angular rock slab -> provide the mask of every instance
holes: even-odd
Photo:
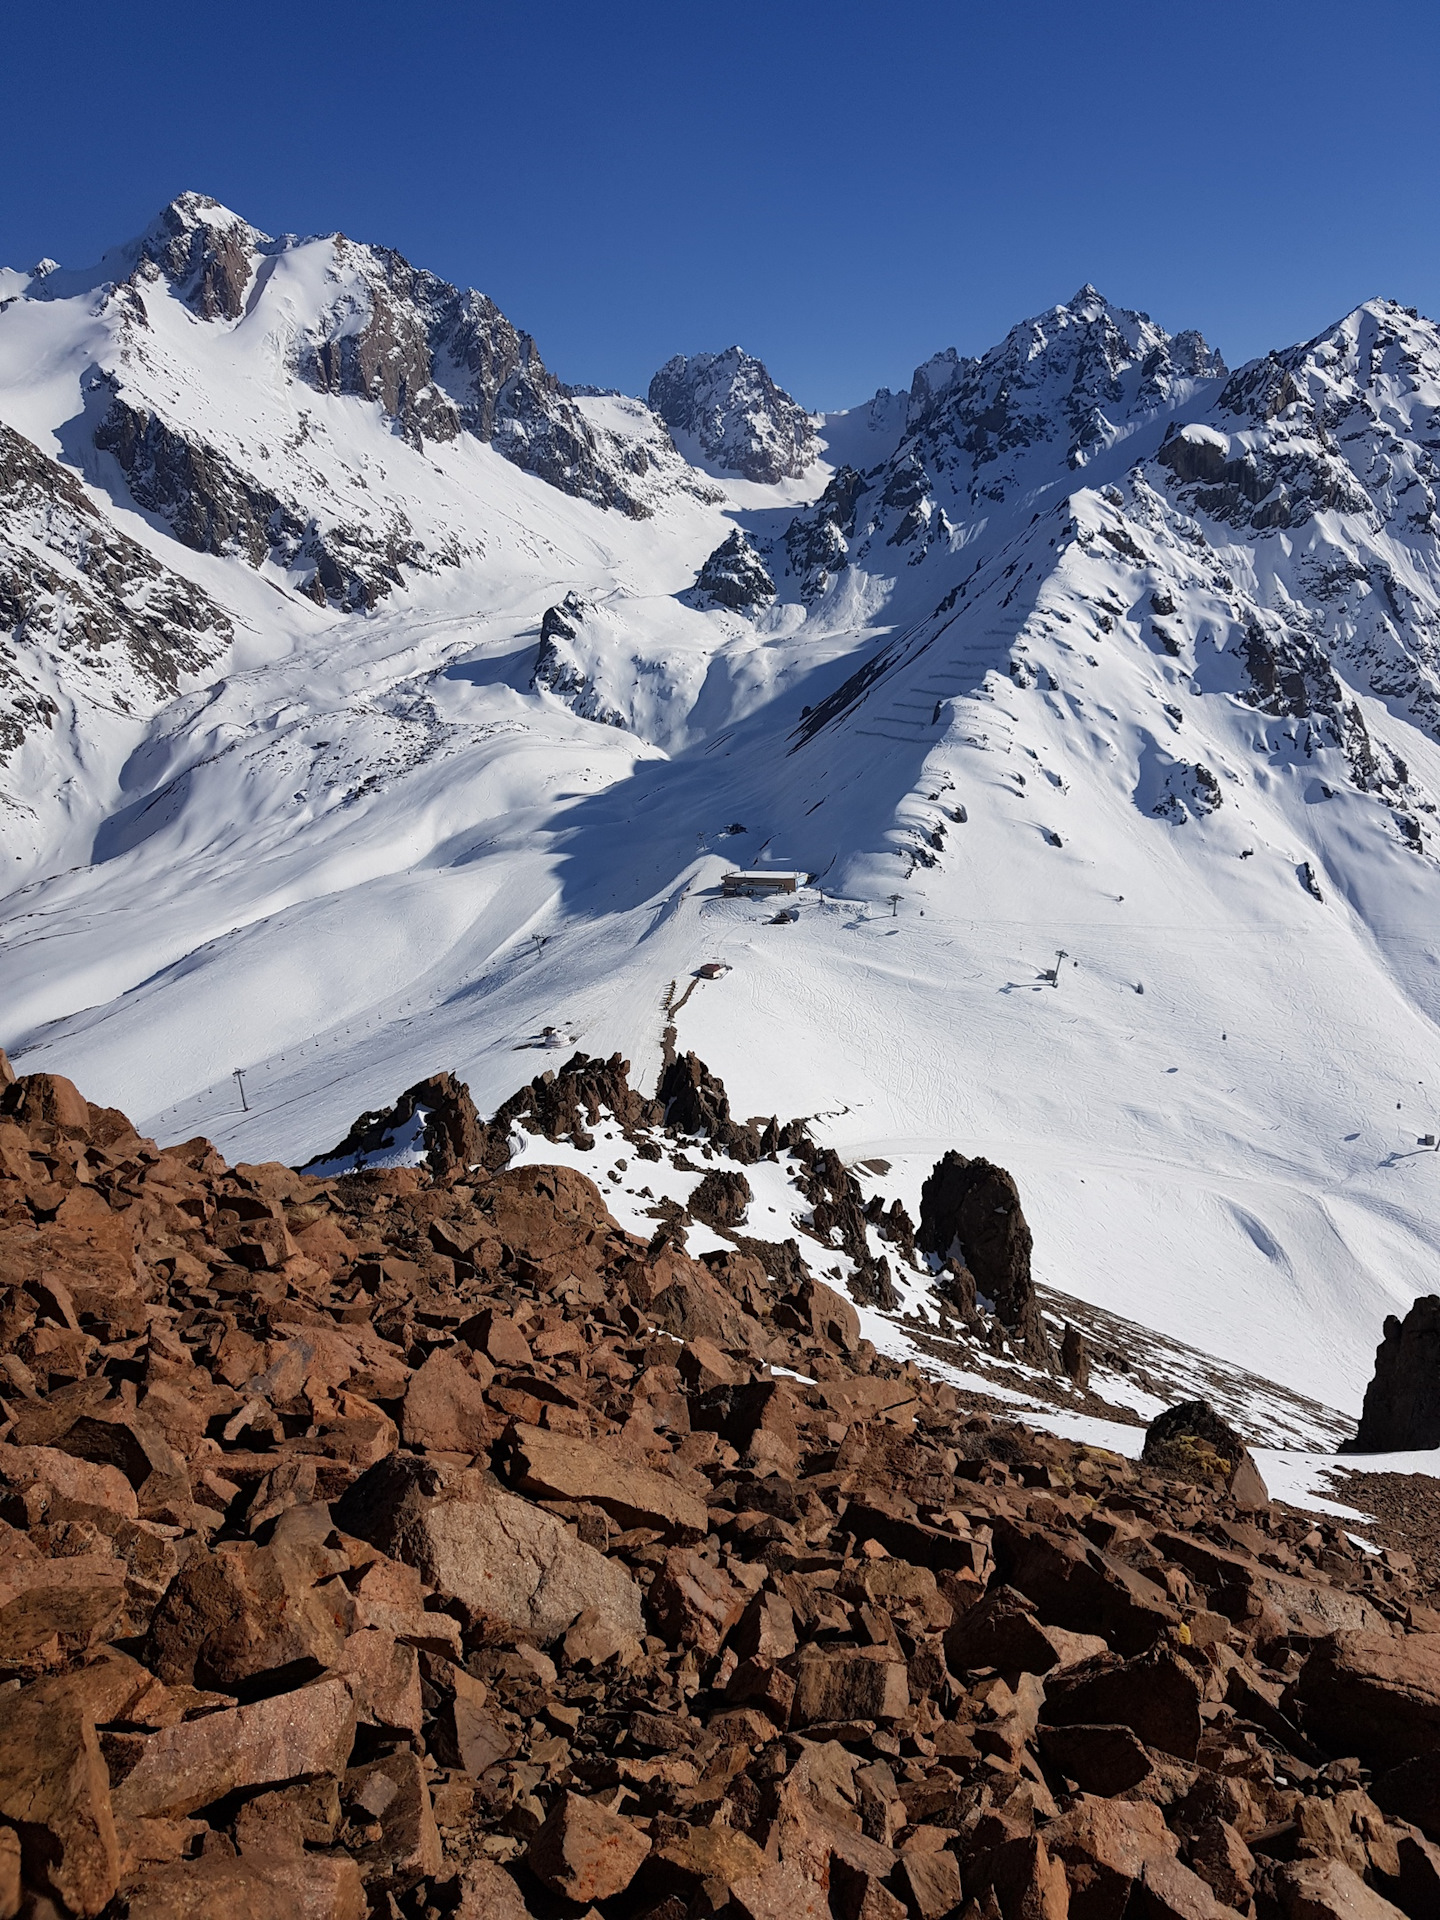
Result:
[[[644,1631],[640,1588],[624,1569],[581,1541],[549,1513],[500,1489],[489,1477],[475,1470],[444,1469],[398,1453],[375,1465],[352,1486],[335,1509],[336,1524],[417,1569],[423,1580],[440,1594],[546,1644],[565,1631],[584,1609],[594,1608],[638,1639]]]

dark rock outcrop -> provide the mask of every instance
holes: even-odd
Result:
[[[858,500],[867,490],[865,479],[850,465],[843,465],[832,477],[816,504],[792,520],[783,536],[791,571],[800,578],[802,600],[811,601],[827,590],[848,563],[850,539],[854,537]]]
[[[915,1239],[917,1250],[943,1261],[955,1255],[972,1273],[977,1289],[1011,1333],[1022,1355],[1034,1364],[1053,1369],[1054,1359],[1035,1295],[1031,1273],[1032,1236],[1022,1210],[1017,1186],[1010,1173],[980,1157],[970,1161],[952,1149],[938,1162],[922,1188],[920,1220]]]
[[[242,314],[245,294],[255,269],[255,254],[264,237],[211,197],[186,191],[165,207],[137,244],[138,259],[156,268],[172,282],[187,306],[202,320],[235,320]]]
[[[322,605],[330,601],[347,611],[368,610],[406,580],[402,568],[430,568],[423,548],[413,539],[408,523],[398,514],[382,536],[336,524],[324,529],[300,505],[285,500],[240,468],[221,451],[185,434],[155,412],[132,404],[117,390],[94,432],[95,446],[115,456],[135,503],[163,517],[182,544],[204,554],[236,554],[256,569],[268,560],[310,574],[303,590]]]
[[[594,1144],[589,1130],[597,1124],[603,1112],[611,1114],[626,1132],[659,1124],[662,1114],[660,1103],[648,1099],[628,1083],[629,1064],[618,1052],[603,1060],[577,1051],[558,1072],[545,1071],[500,1106],[488,1128],[492,1156],[508,1138],[511,1125],[523,1121],[529,1131],[554,1141],[567,1137],[583,1148]],[[487,1164],[504,1164],[492,1158]]]
[[[104,672],[112,665],[130,672],[155,696],[174,694],[183,675],[197,672],[214,661],[233,636],[230,618],[201,588],[166,569],[132,539],[111,525],[90,501],[77,477],[11,428],[0,423],[0,627],[12,644],[0,652],[0,760],[37,727],[54,725],[58,710],[51,695],[32,683],[23,666],[22,646],[39,643]]]
[[[1366,1454],[1440,1447],[1440,1296],[1424,1295],[1415,1300],[1403,1321],[1394,1315],[1387,1316],[1355,1439],[1347,1450]]]
[[[755,1128],[733,1121],[724,1085],[692,1051],[670,1062],[661,1077],[656,1096],[664,1111],[665,1123],[681,1132],[705,1134],[714,1146],[745,1165],[759,1159],[762,1145]]]
[[[540,639],[531,676],[531,689],[544,689],[564,701],[580,717],[622,728],[628,725],[627,716],[599,692],[578,650],[587,620],[592,618],[596,609],[572,590],[560,604],[546,608],[541,620]]]
[[[416,1083],[385,1109],[367,1111],[358,1117],[341,1143],[306,1164],[311,1167],[350,1163],[359,1171],[376,1159],[384,1164],[405,1146],[418,1155],[421,1151],[433,1174],[440,1176],[486,1163],[492,1135],[479,1117],[466,1085],[447,1071]]]
[[[541,359],[532,337],[516,329],[485,294],[459,289],[385,248],[364,245],[335,234],[333,276],[351,283],[301,339],[295,359],[295,373],[318,391],[352,395],[379,404],[404,437],[419,447],[425,439],[449,441],[464,431],[495,447],[507,460],[565,492],[641,519],[651,511],[635,491],[636,474],[599,444],[583,415]],[[140,274],[164,274],[186,305],[202,319],[234,321],[238,317],[260,261],[304,242],[271,239],[204,196],[187,192],[165,209],[134,248]]]
[[[691,1216],[720,1231],[727,1231],[741,1224],[753,1196],[750,1185],[744,1175],[729,1170],[715,1169],[706,1173],[689,1198],[687,1206]]]
[[[649,386],[648,403],[673,432],[694,438],[703,456],[717,466],[763,484],[801,476],[817,458],[818,446],[814,425],[802,407],[777,386],[762,363],[735,346],[717,354],[677,355],[655,374]]]
[[[737,528],[707,558],[697,576],[693,593],[696,600],[742,612],[754,612],[770,604],[775,596],[775,584],[759,555],[741,530]]]

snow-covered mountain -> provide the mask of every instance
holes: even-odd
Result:
[[[803,477],[819,456],[814,420],[771,377],[763,364],[735,345],[719,354],[676,355],[652,377],[647,396],[650,407],[665,422],[683,449],[713,469],[764,484]]]
[[[534,1069],[516,1058],[550,1027],[654,1081],[666,1027],[723,1075],[738,1112],[806,1113],[868,1185],[911,1205],[939,1150],[985,1153],[1020,1181],[1043,1283],[1345,1409],[1357,1408],[1384,1314],[1434,1285],[1440,1004],[1435,836],[1440,725],[1440,329],[1374,301],[1309,342],[1230,373],[1210,346],[1082,290],[975,359],[939,353],[902,393],[812,418],[739,351],[669,363],[644,400],[564,388],[492,302],[341,237],[270,240],[213,203],[187,195],[95,269],[0,276],[0,825],[9,880],[0,924],[1,1038],[22,1068],[55,1067],[165,1135],[211,1132],[232,1157],[303,1159],[436,1066],[454,1067],[491,1109]],[[812,878],[784,912],[719,892],[730,866],[796,867]]]

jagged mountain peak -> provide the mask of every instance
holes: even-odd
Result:
[[[200,319],[233,321],[240,316],[257,251],[273,244],[268,237],[212,197],[187,189],[166,205],[127,251],[137,264],[146,263],[163,273],[186,304]]]
[[[734,344],[720,352],[673,356],[651,379],[648,394],[649,405],[665,422],[684,451],[693,452],[703,463],[765,484],[801,477],[818,457],[818,442],[813,418],[787,393],[777,385],[762,362]]]

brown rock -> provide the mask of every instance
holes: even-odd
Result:
[[[150,1873],[128,1890],[127,1920],[364,1920],[366,1904],[360,1876],[354,1862],[344,1857],[308,1855],[297,1850],[280,1853],[246,1853],[241,1859],[213,1853]]]
[[[363,1629],[351,1634],[345,1641],[333,1669],[347,1681],[355,1701],[359,1723],[409,1733],[418,1739],[422,1733],[423,1711],[418,1657],[414,1647],[396,1642],[392,1633],[376,1629]]]
[[[487,1451],[500,1426],[490,1414],[482,1387],[453,1353],[435,1349],[411,1377],[405,1396],[400,1431],[407,1445],[419,1448],[473,1455]]]
[[[458,1904],[454,1911],[454,1920],[530,1920],[530,1911],[513,1878],[497,1865],[481,1856],[467,1861],[460,1871]]]
[[[79,1459],[117,1468],[132,1486],[142,1512],[151,1507],[189,1503],[191,1491],[186,1463],[169,1444],[159,1426],[142,1414],[100,1407],[77,1418],[52,1444],[59,1450]]]
[[[1004,1580],[1030,1600],[1040,1621],[1080,1633],[1101,1634],[1116,1652],[1128,1656],[1143,1652],[1181,1622],[1179,1612],[1162,1589],[1124,1562],[1084,1540],[1053,1533],[1034,1522],[1019,1521],[997,1513],[994,1523],[994,1547]]]
[[[19,1835],[11,1828],[0,1828],[0,1920],[16,1920],[22,1901],[22,1849]],[[4,1084],[3,1069],[7,1064],[0,1049],[0,1084]]]
[[[68,1500],[108,1509],[132,1520],[138,1518],[139,1510],[132,1484],[117,1468],[77,1458],[59,1448],[35,1446],[19,1447],[0,1445],[0,1473],[12,1487],[25,1488],[41,1482]]]
[[[1440,1636],[1412,1635],[1397,1638],[1357,1633],[1339,1633],[1316,1648],[1307,1659],[1296,1686],[1306,1732],[1334,1754],[1357,1754],[1372,1767],[1395,1766],[1421,1751],[1440,1745]]]
[[[1047,1685],[1043,1716],[1048,1725],[1127,1725],[1148,1746],[1190,1762],[1195,1757],[1201,1730],[1200,1689],[1192,1667],[1165,1651],[1116,1664],[1107,1656],[1051,1678]]]
[[[853,1354],[858,1348],[861,1337],[861,1324],[855,1307],[833,1289],[815,1280],[805,1281],[794,1297],[795,1303],[815,1337],[826,1341],[847,1354]]]
[[[888,1647],[827,1651],[814,1647],[803,1650],[797,1668],[792,1724],[798,1728],[824,1723],[861,1720],[883,1722],[899,1718],[909,1705],[907,1668]]]
[[[67,1650],[82,1651],[102,1640],[117,1627],[126,1605],[126,1563],[108,1553],[80,1553],[56,1560],[42,1558],[22,1535],[0,1548],[0,1662],[24,1663],[52,1643]]]
[[[91,1129],[90,1106],[72,1082],[61,1076],[42,1073],[11,1078],[0,1095],[0,1111],[28,1132],[38,1126],[51,1126],[59,1133],[73,1137],[85,1137]]]
[[[1276,1908],[1282,1920],[1403,1920],[1402,1911],[1372,1889],[1349,1867],[1337,1859],[1303,1860],[1282,1866],[1275,1876],[1274,1891]]]
[[[883,1878],[862,1869],[851,1868],[841,1860],[832,1865],[830,1903],[834,1920],[906,1920],[908,1909],[885,1885]]]
[[[309,1514],[318,1514],[323,1529],[329,1519],[324,1509],[291,1509],[280,1517],[268,1548],[249,1541],[225,1543],[212,1552],[196,1547],[152,1618],[146,1659],[163,1680],[236,1693],[261,1676],[286,1674],[303,1680],[339,1663],[347,1635],[336,1607],[349,1597],[316,1585],[319,1574],[339,1572],[345,1561],[304,1537]]]
[[[693,1391],[704,1392],[716,1386],[735,1386],[741,1378],[740,1372],[717,1345],[709,1339],[699,1337],[682,1347],[677,1366],[682,1379]]]
[[[1253,1895],[1256,1868],[1253,1855],[1236,1828],[1223,1818],[1213,1815],[1201,1823],[1188,1850],[1190,1866],[1211,1888],[1223,1906],[1243,1910]]]
[[[418,1755],[403,1748],[346,1772],[341,1795],[351,1825],[365,1837],[351,1840],[350,1848],[367,1888],[382,1885],[403,1889],[441,1871],[443,1852],[425,1774]]]
[[[1136,1882],[1142,1878],[1147,1863],[1177,1858],[1178,1842],[1168,1829],[1160,1810],[1151,1804],[1081,1797],[1071,1810],[1045,1827],[1045,1843],[1050,1853],[1063,1862],[1069,1886],[1072,1920],[1122,1920]]]
[[[735,1882],[762,1872],[766,1862],[764,1853],[749,1836],[723,1825],[691,1826],[681,1821],[661,1819],[652,1828],[652,1850],[632,1883],[631,1896],[637,1911],[647,1911],[669,1897],[681,1899],[686,1911],[723,1911],[730,1888]]]
[[[1396,1871],[1387,1883],[1387,1892],[1394,1892],[1397,1902],[1409,1916],[1440,1913],[1440,1848],[1417,1835],[1401,1833],[1396,1840]],[[1372,1857],[1379,1871],[1378,1850],[1372,1846]]]
[[[1012,1589],[1002,1585],[993,1587],[976,1606],[965,1612],[945,1634],[946,1658],[954,1672],[993,1667],[1005,1672],[1049,1673],[1052,1669],[1072,1666],[1108,1650],[1105,1641],[1096,1635],[1072,1633],[1060,1627],[1042,1626],[1023,1597]]]
[[[1152,1759],[1137,1735],[1124,1725],[1080,1725],[1043,1726],[1039,1733],[1041,1749],[1047,1761],[1078,1786],[1082,1792],[1109,1797],[1117,1796],[1142,1783],[1154,1769]]]
[[[126,1920],[303,1920],[300,1904],[277,1886],[261,1861],[213,1853],[194,1860],[185,1860],[147,1872],[127,1888]]]
[[[1026,1835],[1007,1840],[994,1850],[988,1874],[1003,1920],[1069,1920],[1070,1900],[1065,1871],[1060,1859],[1053,1858],[1042,1837]]]
[[[1081,1391],[1088,1389],[1090,1377],[1090,1362],[1087,1344],[1082,1334],[1073,1324],[1067,1323],[1062,1342],[1060,1356],[1062,1369]]]
[[[482,1353],[497,1367],[527,1370],[534,1362],[529,1344],[512,1319],[496,1310],[487,1308],[462,1324],[457,1330],[458,1336],[465,1344]]]
[[[762,1657],[752,1657],[740,1661],[730,1680],[726,1694],[727,1700],[738,1705],[747,1705],[762,1710],[780,1727],[789,1723],[794,1703],[796,1684],[788,1672]]]
[[[1374,1376],[1367,1388],[1360,1423],[1350,1450],[1366,1454],[1440,1447],[1440,1296],[1431,1295],[1416,1298],[1403,1321],[1391,1314],[1384,1320],[1382,1341],[1376,1351]]]
[[[789,1865],[779,1862],[769,1862],[761,1870],[734,1883],[731,1888],[731,1905],[739,1920],[831,1920],[829,1903],[821,1886]]]
[[[101,1755],[93,1721],[67,1678],[55,1677],[0,1695],[0,1817],[19,1833],[28,1883],[51,1889],[69,1911],[86,1916],[97,1915],[115,1893],[120,1863],[106,1764]]]
[[[1163,1411],[1149,1426],[1142,1455],[1143,1464],[1180,1481],[1223,1486],[1241,1507],[1267,1506],[1269,1495],[1241,1436],[1202,1399],[1176,1405]]]
[[[1371,1789],[1372,1797],[1384,1811],[1419,1828],[1429,1840],[1440,1842],[1440,1748],[1432,1748],[1402,1762],[1377,1778]]]
[[[136,1762],[113,1792],[115,1809],[129,1817],[177,1816],[187,1814],[239,1788],[276,1784],[309,1776],[341,1773],[346,1765],[354,1738],[357,1711],[345,1681],[335,1678],[161,1730],[145,1739]]]
[[[1314,1638],[1338,1632],[1386,1632],[1384,1616],[1360,1593],[1278,1572],[1264,1566],[1242,1552],[1223,1549],[1192,1534],[1157,1532],[1153,1545],[1168,1558],[1173,1559],[1207,1590],[1212,1605],[1224,1616],[1239,1623],[1256,1618],[1267,1608],[1278,1620],[1278,1630]]]
[[[565,1633],[562,1644],[565,1661],[568,1667],[596,1669],[616,1660],[621,1667],[629,1667],[641,1656],[640,1642],[628,1628],[597,1609],[587,1608],[582,1611]]]
[[[333,1509],[338,1526],[412,1566],[439,1593],[545,1643],[563,1633],[583,1610],[592,1606],[638,1640],[644,1633],[640,1591],[624,1568],[586,1545],[545,1511],[500,1489],[488,1476],[473,1470],[440,1469],[411,1456],[393,1455],[365,1473]]]
[[[978,1291],[994,1302],[998,1319],[1015,1332],[1025,1356],[1039,1366],[1053,1366],[1053,1356],[1040,1314],[1031,1274],[1032,1237],[1022,1210],[1015,1181],[1007,1171],[981,1158],[970,1160],[951,1150],[937,1163],[922,1187],[920,1219],[916,1234],[916,1248],[946,1258],[955,1254],[974,1276]]]
[[[535,1497],[589,1502],[611,1515],[623,1528],[652,1527],[683,1538],[703,1538],[709,1529],[706,1502],[685,1491],[667,1476],[616,1460],[589,1443],[515,1423],[510,1469],[515,1486]]]
[[[540,1881],[553,1892],[580,1903],[609,1899],[627,1889],[650,1850],[650,1841],[631,1821],[570,1790],[558,1797],[541,1827],[532,1835],[525,1862]]]
[[[787,1659],[797,1646],[794,1615],[788,1603],[776,1593],[762,1591],[750,1600],[730,1637],[730,1643],[741,1660],[753,1656],[773,1664]]]
[[[706,1655],[716,1654],[745,1607],[748,1593],[720,1568],[691,1549],[672,1549],[650,1590],[646,1607],[655,1631],[672,1647],[691,1646]]]
[[[902,1856],[897,1873],[897,1882],[902,1886],[910,1911],[921,1920],[940,1920],[960,1905],[961,1881],[959,1865],[953,1853],[940,1851],[906,1851]]]
[[[1209,1885],[1176,1858],[1157,1858],[1145,1862],[1139,1883],[1133,1891],[1127,1912],[1142,1920],[1226,1920],[1231,1910],[1218,1901]]]
[[[866,1563],[853,1581],[845,1583],[843,1595],[853,1603],[862,1600],[883,1608],[892,1619],[911,1628],[930,1632],[950,1627],[954,1618],[954,1607],[940,1592],[935,1575],[928,1566],[916,1566],[902,1559],[888,1558]]]

